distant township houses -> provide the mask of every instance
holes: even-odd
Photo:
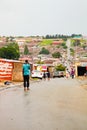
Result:
[[[63,43],[64,42],[61,38],[60,40],[54,40],[52,44],[55,45],[59,45]]]
[[[41,41],[43,40],[41,39],[37,40],[39,39],[32,39],[34,38],[30,39],[30,41],[26,42],[26,38],[24,41],[24,39],[20,42],[18,42],[22,44],[19,44],[20,51],[23,52],[24,50],[24,45],[26,44],[28,48],[30,53],[32,54],[30,55],[26,56],[22,56],[21,55],[20,60],[24,60],[24,59],[28,58],[29,61],[33,63],[36,63],[39,59],[38,55],[40,51],[43,46],[41,47],[37,44]],[[65,58],[66,61],[67,55],[67,50],[63,49],[62,47],[58,48],[57,46],[62,44],[64,42],[61,38],[60,40],[53,40],[51,47],[50,45],[46,46],[44,46],[45,48],[49,50],[51,54],[55,52],[59,52],[61,53],[63,58]],[[40,56],[42,61],[44,61],[44,63],[49,64],[49,63],[57,65],[58,63],[62,63],[60,58],[59,60],[58,58],[54,60],[51,55],[46,55],[42,56],[42,55]],[[76,54],[77,52],[77,56],[81,56],[84,52],[87,53],[87,49],[84,50],[84,49],[78,46],[79,47],[74,47],[74,50]]]
[[[27,59],[32,63],[36,63],[40,58],[39,57],[39,53],[41,50],[43,46],[40,46],[39,47],[39,43],[43,40],[41,36],[41,38],[34,38],[25,37],[21,38],[14,38],[14,41],[18,43],[21,54],[20,58],[19,59],[19,60],[23,60],[23,62],[26,58]],[[46,46],[44,46],[47,50],[48,49],[51,54],[50,55],[46,55],[42,56],[42,55],[40,56],[42,61],[44,61],[44,63],[49,63],[56,64],[61,63],[61,59],[56,58],[58,59],[56,59],[52,58],[52,53],[56,52],[60,52],[61,53],[63,58],[65,57],[66,59],[66,56],[67,50],[63,49],[62,47],[58,48],[57,46],[62,44],[64,41],[61,39],[54,40],[56,39],[54,39],[51,46],[50,45]],[[85,50],[82,48],[78,46],[79,47],[75,47],[74,50],[80,57],[84,52],[87,53],[87,49],[85,47]],[[6,37],[2,37],[1,39],[0,37],[0,48],[6,45]],[[27,45],[28,48],[30,53],[32,54],[30,55],[23,55],[24,50],[24,46]],[[74,39],[76,39],[75,37]],[[86,44],[87,46],[87,43]]]
[[[6,38],[5,37],[1,37],[0,40],[0,48],[6,45]]]

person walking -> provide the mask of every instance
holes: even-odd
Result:
[[[43,79],[46,80],[46,74],[44,70],[43,75]]]
[[[73,80],[75,73],[75,71],[72,67],[71,70],[71,76]]]
[[[67,67],[66,72],[66,78],[69,78],[70,74],[69,70],[68,69]]]
[[[28,60],[25,60],[25,62],[22,67],[23,79],[24,84],[23,82],[24,87],[24,91],[29,90],[30,81],[29,83],[30,75],[30,63],[29,65]]]
[[[49,81],[50,79],[50,72],[48,67],[47,69],[47,75]]]

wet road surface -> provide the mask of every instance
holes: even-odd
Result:
[[[2,91],[0,91],[0,130],[87,130],[87,90],[86,90],[81,87],[79,82],[75,79],[55,78],[56,79],[52,79],[49,81],[44,81],[33,83],[30,86],[30,90],[26,92],[23,91],[23,86],[6,89]]]

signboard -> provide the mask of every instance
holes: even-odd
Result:
[[[12,73],[13,63],[12,62],[0,61],[0,80],[12,80]]]
[[[39,65],[38,67],[37,65],[37,70],[42,71],[46,71],[47,70],[47,66],[45,65]]]
[[[43,65],[42,68],[42,70],[46,71],[47,70],[47,66],[45,65]]]

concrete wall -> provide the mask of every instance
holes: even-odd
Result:
[[[78,72],[77,67],[81,65],[81,63],[80,62],[76,62],[75,65],[75,76],[77,77],[78,76]]]

